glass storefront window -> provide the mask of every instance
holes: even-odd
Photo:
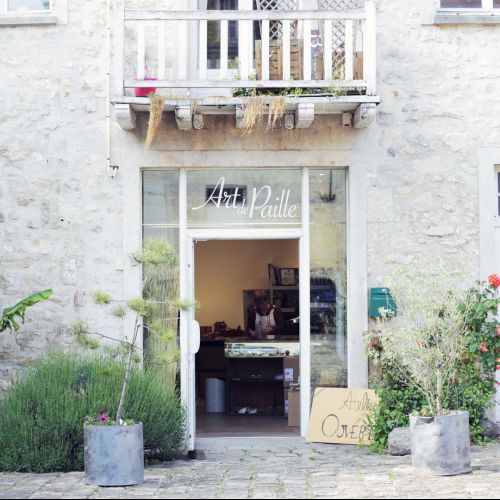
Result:
[[[145,365],[149,370],[154,371],[159,380],[169,387],[175,388],[178,370],[179,351],[178,346],[178,310],[173,306],[179,298],[179,171],[164,170],[160,171],[143,171],[143,245],[146,249],[150,243],[166,243],[169,259],[160,265],[142,265],[143,280],[143,298],[159,303],[154,313],[146,322],[144,333],[144,355]]]
[[[298,169],[288,169],[220,170],[205,169],[187,171],[187,184],[188,228],[220,228],[283,227],[301,227],[301,188],[302,172]]]
[[[347,320],[346,316],[347,274],[346,170],[318,170],[310,169],[310,256],[311,290],[311,375],[312,395],[316,386],[347,387]]]

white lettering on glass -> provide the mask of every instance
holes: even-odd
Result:
[[[239,215],[245,215],[251,218],[255,217],[276,219],[274,218],[295,218],[297,214],[297,205],[290,203],[290,189],[282,189],[280,195],[273,198],[272,188],[268,185],[263,186],[257,190],[254,186],[249,203],[244,197],[240,206],[236,204],[241,194],[238,187],[230,194],[224,190],[225,178],[221,176],[210,195],[203,204],[192,208],[192,210],[199,210],[211,204],[218,208],[235,209]]]

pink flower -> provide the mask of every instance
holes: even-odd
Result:
[[[107,422],[107,418],[105,414],[102,414],[100,417],[100,422],[103,423]]]
[[[496,335],[499,336],[500,336],[500,325],[497,325],[496,328]]]
[[[479,345],[479,349],[484,353],[488,352],[488,349],[485,343],[483,342],[482,341]]]

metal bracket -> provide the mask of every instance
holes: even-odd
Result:
[[[204,128],[204,118],[202,114],[200,113],[194,113],[192,118],[193,128],[196,130],[200,130]]]
[[[295,128],[300,129],[309,128],[312,123],[314,119],[314,103],[298,103],[295,113]]]
[[[181,130],[192,130],[193,126],[192,115],[192,111],[190,106],[180,106],[175,109],[175,116],[178,128]]]
[[[375,120],[376,114],[376,104],[372,103],[367,103],[365,104],[360,104],[354,113],[354,118],[353,123],[355,128],[366,128]]]
[[[119,125],[123,130],[130,131],[135,130],[136,126],[136,113],[129,104],[114,104],[113,108],[113,112],[116,120]]]
[[[291,113],[286,113],[284,117],[284,125],[285,129],[290,130],[294,129],[295,127],[295,114]]]

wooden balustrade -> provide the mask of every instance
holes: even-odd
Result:
[[[354,89],[363,94],[376,95],[376,30],[375,7],[373,1],[368,0],[363,9],[342,12],[332,11],[262,11],[241,10],[233,11],[122,11],[123,27],[118,34],[124,39],[115,41],[116,58],[136,60],[135,74],[124,77],[122,89],[153,86],[145,77],[156,78],[154,86],[158,88],[263,88],[275,89],[296,87],[313,88],[327,88],[336,87]],[[207,55],[209,31],[209,22],[220,22],[219,30],[220,46],[219,67],[216,71],[210,70]],[[238,22],[238,74],[236,78],[229,56],[230,22]],[[314,31],[322,34],[321,61],[314,60],[311,37]],[[259,21],[260,36],[258,62],[254,56],[254,21]],[[270,39],[270,26],[272,22],[281,22],[281,37],[279,42]],[[152,75],[146,71],[146,59],[152,43],[156,48],[151,57],[155,62]],[[280,73],[277,79],[274,69],[276,43],[280,48]],[[299,75],[297,71],[296,47],[300,43]],[[341,71],[335,70],[334,62],[341,57]],[[124,4],[121,0],[114,0],[115,11]],[[136,31],[134,36],[125,36],[131,29]],[[317,69],[318,65],[323,67],[320,75]],[[170,53],[168,65],[166,53]]]

